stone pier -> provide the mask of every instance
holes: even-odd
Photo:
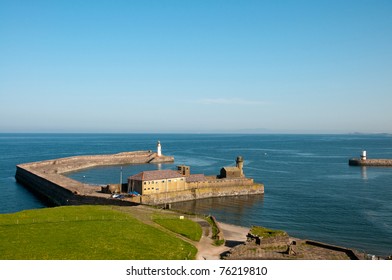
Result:
[[[17,181],[31,190],[52,205],[69,205],[92,204],[135,205],[139,204],[158,205],[168,203],[191,200],[214,197],[264,194],[264,184],[253,183],[253,179],[244,178],[213,180],[192,183],[189,189],[137,196],[131,196],[126,193],[120,198],[115,198],[109,193],[102,191],[102,186],[86,184],[82,182],[69,178],[64,174],[80,170],[100,166],[139,164],[151,163],[156,164],[161,163],[174,162],[174,158],[170,156],[159,155],[150,151],[138,151],[107,155],[99,155],[79,156],[49,160],[22,164],[16,166],[16,173],[15,177]]]
[[[353,159],[349,159],[349,165],[352,166],[369,166],[388,167],[392,167],[392,159],[365,159],[365,160],[357,158],[351,158]]]
[[[70,157],[22,164],[16,166],[16,173],[15,177],[17,181],[51,204],[58,205],[98,204],[134,205],[136,202],[132,200],[124,200],[114,199],[108,194],[101,192],[101,186],[97,186],[83,183],[72,179],[63,175],[66,173],[99,166],[127,165],[132,164],[160,163],[173,162],[174,158],[170,156],[157,156],[157,154],[150,151],[137,151],[135,152],[126,152],[117,154],[101,155],[91,155]]]

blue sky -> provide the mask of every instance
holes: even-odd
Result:
[[[186,0],[102,1],[39,1],[0,0],[0,132],[274,132],[307,133],[392,132],[392,1],[275,1]]]

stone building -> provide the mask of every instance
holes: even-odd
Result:
[[[190,167],[188,166],[183,165],[179,165],[178,167],[177,165],[177,169],[182,175],[186,176],[190,176]]]
[[[220,178],[240,178],[241,176],[241,172],[239,168],[235,167],[223,167],[220,171]]]
[[[186,177],[177,171],[171,170],[155,170],[153,171],[144,171],[137,174],[128,178],[128,192],[135,191],[142,195],[181,190],[184,190],[186,186]]]
[[[243,160],[242,156],[238,156],[236,160],[236,166],[234,167],[224,167],[221,169],[219,177],[222,178],[240,178],[245,177],[244,173],[243,172]]]
[[[135,191],[141,195],[147,195],[195,189],[210,187],[241,186],[253,184],[253,179],[245,178],[243,171],[243,159],[239,156],[236,160],[236,167],[223,167],[218,176],[206,176],[203,174],[190,174],[190,166],[181,165],[177,166],[177,170],[164,170],[144,171],[132,176],[128,178],[128,192],[133,192]]]

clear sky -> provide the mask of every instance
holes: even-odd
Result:
[[[307,133],[392,132],[392,1],[296,0],[289,1],[207,0],[123,0],[106,1],[40,0],[0,0],[0,132],[282,132]]]

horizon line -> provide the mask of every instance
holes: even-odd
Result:
[[[227,135],[231,134],[244,135],[272,135],[276,134],[287,135],[392,135],[392,132],[335,132],[331,131],[327,132],[298,131],[264,131],[266,132],[258,131],[213,131],[173,131],[140,131],[130,132],[120,131],[116,132],[112,131],[91,131],[87,132],[73,131],[39,131],[35,132],[29,131],[0,131],[0,134],[87,134],[151,134],[173,134],[194,135],[198,134],[211,135]]]

